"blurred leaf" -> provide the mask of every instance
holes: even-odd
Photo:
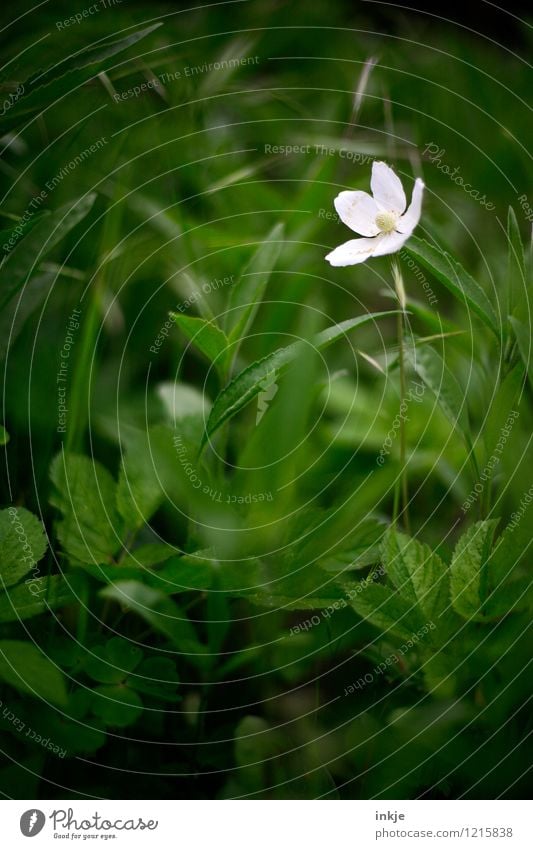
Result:
[[[174,661],[165,657],[149,657],[144,660],[128,678],[129,686],[138,692],[175,701],[176,697],[175,692],[179,682],[179,678]]]
[[[163,634],[175,644],[182,653],[192,655],[204,653],[205,649],[198,639],[191,623],[187,617],[174,602],[161,592],[144,585],[137,581],[123,581],[107,587],[100,592],[103,597],[117,602],[124,607],[128,608],[144,619],[157,631]]]
[[[58,537],[64,549],[74,562],[91,563],[110,560],[121,547],[121,532],[122,524],[115,507],[116,493],[116,484],[110,473],[99,463],[84,456],[72,454],[59,454],[54,459],[51,468],[51,477],[55,490],[50,499],[51,503],[61,511],[63,518],[58,524]]]
[[[241,60],[248,58],[248,55],[254,44],[253,40],[237,37],[228,41],[224,49],[216,61],[220,66],[212,70],[205,77],[199,86],[198,95],[201,98],[208,98],[213,96],[216,92],[221,91],[232,76],[242,68],[246,66],[246,62],[241,66]]]
[[[524,383],[524,370],[522,364],[518,363],[500,382],[490,403],[490,407],[486,415],[483,431],[487,460],[491,459],[499,443],[504,446],[510,433],[505,435],[504,430],[507,424],[507,429],[511,431],[517,419],[514,415],[508,424],[510,415],[519,412],[515,408],[519,402],[519,395]],[[498,460],[503,451],[501,446]]]
[[[82,220],[86,217],[93,205],[96,195],[93,193],[66,204],[53,212],[45,214],[21,243],[17,243],[0,267],[0,309],[4,308],[10,299],[24,286],[32,272],[37,270],[38,265],[51,250],[66,235]]]
[[[448,367],[439,353],[429,345],[418,348],[415,352],[407,351],[407,357],[414,369],[426,385],[433,393],[446,417],[454,427],[458,429],[469,443],[469,427],[468,414],[465,395],[453,373]]]
[[[0,312],[0,360],[3,360],[23,329],[27,321],[38,308],[50,293],[52,287],[57,278],[55,273],[48,272],[35,274],[25,284],[19,296],[13,296]]]
[[[147,568],[164,562],[176,554],[176,547],[162,543],[148,543],[130,551],[121,559],[119,568],[130,567],[134,567],[138,569]]]
[[[526,285],[526,272],[523,245],[518,224],[514,210],[510,205],[508,212],[507,230],[508,248],[507,281],[506,281],[508,297],[508,315],[523,320],[527,314],[524,309],[527,302]]]
[[[80,587],[79,576],[70,575],[68,581],[61,575],[53,575],[49,577],[33,578],[28,584],[24,583],[0,593],[0,622],[12,622],[25,620],[45,612],[76,602],[76,597]]]
[[[169,381],[158,384],[157,389],[157,394],[163,403],[168,417],[172,424],[188,416],[200,416],[205,419],[208,415],[211,407],[211,405],[207,396],[194,386],[178,382],[180,381],[172,382]]]
[[[22,507],[0,510],[0,587],[10,586],[18,582],[43,556],[47,547],[47,538],[42,523],[30,512]]]
[[[252,323],[262,300],[270,277],[280,253],[284,235],[284,224],[277,224],[272,229],[264,241],[256,251],[243,272],[230,291],[229,301],[225,319],[225,329],[231,342],[236,342],[244,337]],[[234,357],[236,353],[237,346],[233,346],[232,351]]]
[[[4,425],[0,425],[0,445],[4,445],[8,443],[10,438],[9,434],[3,426]]]
[[[509,318],[517,343],[519,352],[526,369],[530,385],[533,389],[533,368],[532,345],[532,336],[530,330],[527,325],[523,324],[518,318],[511,316]]]
[[[316,531],[310,530],[295,553],[297,563],[308,558],[311,563],[317,553],[316,549],[317,543],[321,548],[325,541],[327,549],[327,556],[317,564],[324,570],[341,574],[349,571],[362,569],[376,563],[380,560],[381,545],[385,528],[383,523],[373,519],[358,522],[352,533],[346,534],[343,525],[335,523],[332,517],[316,516],[317,526]],[[336,529],[339,537],[337,546],[333,537]]]
[[[143,651],[133,643],[120,637],[113,637],[105,645],[92,647],[85,666],[87,674],[96,681],[106,684],[117,684],[125,680],[128,674],[136,668],[143,659]]]
[[[104,67],[105,61],[134,44],[161,26],[160,22],[137,31],[115,41],[105,41],[83,49],[62,59],[45,72],[41,72],[24,82],[24,94],[4,116],[0,118],[0,128],[4,133],[10,128],[15,127],[32,115],[43,111],[51,106],[58,108],[58,101],[66,94],[75,89],[79,89],[81,83],[96,76]]]
[[[10,640],[1,640],[0,645],[0,679],[22,692],[28,693],[47,702],[62,706],[67,703],[67,694],[64,679],[61,673],[57,668],[36,646],[29,642]]]
[[[135,691],[125,685],[100,685],[93,690],[92,711],[108,725],[121,728],[135,723],[142,713],[143,707],[142,701]]]
[[[153,466],[152,456],[148,452],[136,450],[133,446],[127,446],[122,459],[116,491],[116,504],[118,512],[124,521],[125,528],[130,533],[138,531],[142,526],[148,522],[160,505],[164,497],[164,490]]]
[[[462,267],[452,256],[438,248],[431,245],[426,241],[412,236],[404,249],[417,261],[432,273],[442,283],[446,286],[463,306],[467,305],[499,339],[500,335],[497,315],[490,301],[482,288]]]

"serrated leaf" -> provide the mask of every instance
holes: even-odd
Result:
[[[454,608],[463,618],[476,621],[486,621],[486,616],[483,607],[488,595],[489,587],[487,569],[487,564],[492,547],[492,543],[498,520],[485,520],[475,524],[462,535],[457,544],[452,559],[450,575],[451,600]]]
[[[121,536],[122,522],[116,509],[116,484],[110,473],[99,463],[85,456],[72,454],[58,454],[53,461],[51,468],[51,479],[56,489],[50,499],[51,503],[61,511],[63,518],[58,524],[58,537],[64,549],[74,562],[89,563],[108,562],[121,546]]]
[[[231,342],[239,340],[244,336],[251,325],[261,302],[272,271],[280,254],[284,232],[284,224],[277,224],[272,229],[264,241],[258,248],[243,272],[231,289],[229,299],[225,328]],[[235,354],[236,346],[231,351]]]
[[[10,586],[18,582],[43,556],[47,547],[47,538],[42,523],[29,511],[22,507],[0,510],[0,588]]]
[[[54,704],[64,706],[67,700],[67,694],[64,678],[58,669],[36,646],[29,642],[10,640],[1,640],[0,645],[0,679],[20,691]]]
[[[427,623],[434,623],[437,627],[450,606],[449,574],[445,564],[429,547],[401,533],[390,530],[383,543],[384,562],[389,579],[400,592],[410,603],[419,607]]]
[[[404,639],[408,639],[427,623],[417,607],[409,601],[398,592],[380,584],[369,582],[361,592],[354,594],[351,600],[351,604],[360,616],[368,620],[382,631],[392,633]]]
[[[190,340],[217,369],[220,373],[224,373],[227,360],[229,341],[225,334],[214,322],[202,318],[185,315],[173,312],[172,316],[175,322]]]
[[[298,342],[276,351],[251,365],[231,380],[216,398],[208,420],[202,443],[202,448],[223,423],[230,419],[261,391],[265,381],[284,369],[305,350],[305,343]],[[322,350],[354,329],[382,317],[389,317],[396,314],[396,310],[369,314],[345,321],[328,328],[315,336],[312,344],[315,349]]]
[[[500,340],[500,333],[497,315],[489,299],[481,287],[462,267],[452,256],[424,240],[411,236],[405,249],[413,258],[432,273],[456,298],[463,306],[468,305],[472,310],[496,336]]]

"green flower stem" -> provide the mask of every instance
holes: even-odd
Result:
[[[400,489],[402,505],[401,515],[406,533],[410,534],[408,482],[406,455],[406,447],[407,443],[405,419],[403,413],[406,395],[406,376],[404,342],[404,328],[406,300],[402,277],[396,260],[392,264],[392,272],[400,308],[397,317],[397,330],[399,361],[400,387],[400,414],[399,437],[400,459],[400,477],[395,489],[393,516],[394,525],[396,523],[399,511]]]

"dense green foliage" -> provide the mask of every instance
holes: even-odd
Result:
[[[68,24],[72,6],[59,2],[32,11],[31,37],[23,18],[4,31],[2,135],[2,265],[0,269],[0,355],[3,365],[3,497],[0,515],[0,793],[13,798],[375,798],[514,798],[526,794],[529,730],[532,508],[532,391],[527,128],[530,85],[521,57],[470,32],[392,16],[380,35],[369,3],[361,12],[319,1],[303,7],[256,2],[184,12],[155,4],[115,5]],[[397,303],[389,256],[350,268],[330,268],[323,256],[350,235],[333,214],[333,198],[344,188],[367,190],[372,161],[389,161],[410,193],[414,174],[427,183],[422,222],[397,258],[406,292],[406,396],[401,387]],[[407,456],[408,515],[400,506],[403,425]]]

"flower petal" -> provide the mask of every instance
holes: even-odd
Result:
[[[375,249],[373,252],[373,256],[381,256],[394,253],[400,249],[410,236],[410,233],[404,234],[393,232],[392,233],[384,234],[377,240],[379,244],[377,244]]]
[[[400,233],[410,235],[420,221],[424,185],[423,181],[417,177],[413,190],[411,202],[407,210],[397,223],[396,228]]]
[[[400,215],[405,211],[407,203],[405,195],[400,179],[390,167],[385,162],[374,162],[372,169],[371,186],[372,193],[375,200],[382,210],[392,212]]]
[[[373,255],[375,249],[381,238],[382,237],[375,237],[373,238],[363,238],[350,240],[337,247],[324,258],[333,266],[338,267],[342,267],[361,263]]]
[[[375,201],[368,193],[361,191],[343,191],[334,199],[334,206],[342,222],[355,232],[364,236],[372,237],[378,235],[379,229],[375,220],[380,211]]]

